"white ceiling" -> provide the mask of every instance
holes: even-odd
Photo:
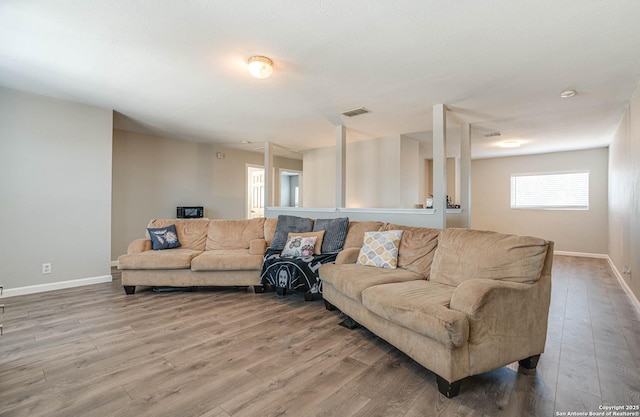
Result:
[[[464,121],[472,123],[473,154],[475,158],[606,146],[640,78],[640,0],[465,0],[451,1],[433,0],[199,1],[55,0],[3,0],[0,4],[0,86],[114,109],[116,128],[226,145],[254,142],[243,146],[253,150],[266,140],[301,150],[334,145],[336,125],[346,124],[348,141],[405,134],[421,139],[430,137],[432,105],[447,104],[451,126]],[[273,77],[262,81],[249,76],[244,63],[251,55],[266,55],[275,62]],[[494,145],[505,139],[523,139],[524,147],[505,150]],[[373,111],[350,119],[339,114],[362,105]],[[559,99],[561,90],[575,88],[579,94],[571,99]],[[502,131],[501,137],[485,138],[492,131]]]

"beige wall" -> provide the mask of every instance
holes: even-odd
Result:
[[[355,208],[411,208],[422,201],[422,182],[420,176],[423,171],[420,160],[420,147],[416,140],[400,136],[392,136],[348,143],[346,154],[346,207]],[[303,180],[305,193],[303,203],[303,207],[320,208],[335,207],[336,155],[335,146],[309,150],[304,153],[304,165],[305,169]]]
[[[524,235],[531,235],[554,241],[556,250],[597,254],[607,254],[608,214],[607,204],[608,158],[608,151],[605,147],[597,149],[526,156],[473,160],[472,165],[472,199],[471,228],[482,229]],[[510,175],[518,173],[533,173],[572,170],[590,170],[590,208],[586,211],[543,210],[514,210],[510,208]]]
[[[110,279],[111,191],[111,152],[112,114],[111,110],[0,88],[0,217],[2,221],[0,280],[8,292],[22,293],[51,289],[53,285],[60,282],[91,278]],[[42,263],[52,263],[52,274],[42,274]]]
[[[640,86],[635,92],[624,114],[610,146],[609,157],[609,230],[608,238],[610,259],[621,274],[626,266],[631,270],[631,274],[622,274],[623,278],[638,299],[640,296],[640,159]]]
[[[264,158],[261,153],[230,149],[214,145],[114,130],[113,135],[113,181],[112,238],[111,255],[113,260],[125,252],[130,241],[143,236],[148,221],[153,218],[172,218],[176,216],[176,207],[192,205],[205,206],[205,217],[237,219],[246,217],[246,164],[263,166]],[[274,162],[275,173],[279,167],[302,171],[302,160],[275,157]],[[225,154],[225,159],[216,159],[217,151]],[[279,186],[279,181],[274,182]]]
[[[335,207],[336,201],[336,147],[327,147],[309,150],[304,152],[303,157],[304,164],[303,185],[303,197],[302,206],[318,208]]]

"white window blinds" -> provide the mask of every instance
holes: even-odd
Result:
[[[589,172],[566,172],[564,173],[524,174],[512,174],[511,179],[511,209],[552,209],[589,210]]]

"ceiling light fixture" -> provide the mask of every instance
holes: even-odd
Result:
[[[501,142],[498,144],[500,147],[507,148],[513,148],[521,146],[522,142],[518,140],[508,140],[506,141]]]
[[[248,69],[251,75],[257,78],[261,79],[268,78],[272,74],[273,70],[273,61],[267,57],[261,56],[253,56],[248,59]]]
[[[568,89],[561,92],[560,95],[561,98],[569,98],[573,97],[578,94],[577,93],[576,90],[570,89]]]

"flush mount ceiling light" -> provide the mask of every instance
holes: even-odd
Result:
[[[560,95],[561,98],[569,98],[573,97],[577,94],[576,90],[570,89],[568,89],[561,92]]]
[[[522,142],[518,140],[509,140],[501,142],[498,144],[500,147],[507,148],[513,148],[518,147],[522,145]]]
[[[248,59],[248,69],[250,74],[256,78],[262,79],[267,78],[272,74],[273,70],[273,61],[267,57],[261,56],[253,56]]]

